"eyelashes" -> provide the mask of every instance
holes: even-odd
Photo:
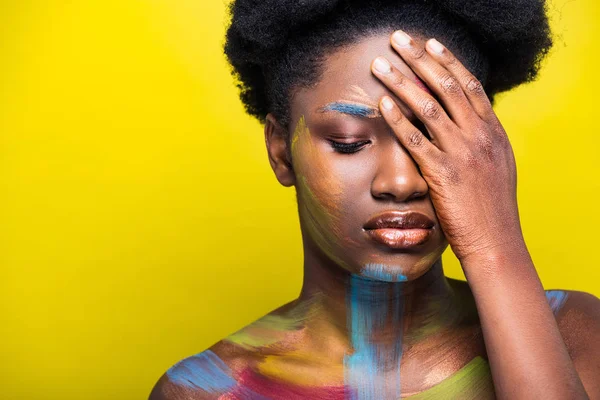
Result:
[[[348,143],[344,142],[340,142],[329,139],[330,144],[334,151],[338,153],[345,154],[351,154],[355,153],[359,151],[367,145],[371,143],[370,139],[356,142]],[[420,130],[428,140],[431,140],[431,137],[427,129],[423,123],[419,121],[414,124],[416,128]]]
[[[357,152],[371,142],[369,141],[362,141],[350,143],[337,142],[332,140],[330,140],[331,145],[334,150],[339,153],[346,154],[351,154]]]

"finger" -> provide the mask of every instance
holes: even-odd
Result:
[[[457,78],[434,58],[430,56],[426,50],[415,43],[411,37],[401,30],[397,30],[391,37],[391,45],[408,65],[426,84],[437,95],[452,118],[459,126],[463,126],[476,115]]]
[[[380,101],[379,105],[382,115],[387,123],[391,128],[400,142],[409,152],[415,161],[420,165],[426,162],[440,153],[440,149],[428,140],[426,136],[409,121],[402,113],[395,102],[388,96],[384,96]]]
[[[488,97],[480,81],[443,45],[434,39],[430,39],[426,44],[425,48],[430,55],[434,58],[457,78],[463,91],[466,95],[477,114],[483,119],[489,121],[490,118],[495,118],[495,114]]]
[[[440,148],[445,149],[452,142],[454,134],[458,128],[455,123],[451,120],[442,107],[431,95],[423,90],[411,79],[395,68],[384,57],[377,57],[373,62],[371,66],[373,72],[386,86],[391,91],[405,104],[412,110],[415,115],[425,126],[435,141],[439,144]]]

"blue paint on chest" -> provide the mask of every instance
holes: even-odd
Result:
[[[352,276],[347,300],[349,310],[347,322],[352,346],[354,350],[353,354],[345,356],[344,361],[345,381],[351,392],[351,400],[375,400],[391,398],[399,399],[401,394],[400,375],[400,362],[402,351],[401,335],[397,335],[399,339],[391,343],[373,343],[372,334],[376,331],[390,324],[401,332],[403,305],[400,298],[400,285],[396,285],[393,289],[387,289],[395,292],[392,297],[399,300],[387,306],[372,307],[369,301],[369,297],[373,298],[377,295],[381,295],[380,289],[385,286],[380,282],[373,282],[369,283],[363,278]],[[380,378],[385,370],[387,379],[383,383]]]
[[[180,361],[167,371],[168,378],[175,384],[192,389],[201,389],[208,393],[219,393],[231,389],[236,385],[236,381],[232,377],[232,370],[213,352],[208,350],[199,354]]]

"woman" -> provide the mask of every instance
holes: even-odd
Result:
[[[534,79],[551,42],[543,0],[438,0],[361,1],[357,0],[237,0],[231,5],[232,19],[224,49],[238,80],[246,110],[263,122],[269,161],[280,184],[296,188],[304,251],[304,284],[299,297],[201,353],[177,363],[157,382],[150,399],[378,399],[481,398],[575,399],[600,398],[600,308],[598,298],[582,292],[544,291],[524,242],[517,209],[515,160],[507,137],[490,104],[495,94]],[[444,277],[440,256],[449,244],[461,263],[467,283]]]

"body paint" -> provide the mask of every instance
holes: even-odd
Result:
[[[407,277],[398,271],[402,271],[400,266],[391,266],[384,264],[376,264],[370,263],[365,265],[362,272],[362,276],[375,280],[381,281],[392,282],[400,282],[407,281]]]
[[[172,383],[191,389],[200,389],[208,393],[217,393],[229,390],[235,386],[236,382],[232,377],[232,371],[213,351],[207,350],[201,353],[183,360],[179,362],[169,369],[166,374]]]
[[[288,312],[280,314],[268,314],[244,328],[227,337],[224,341],[235,344],[247,350],[254,350],[274,344],[283,340],[290,334],[303,328],[305,321],[321,312],[320,294],[315,294],[310,298],[299,303]]]
[[[334,384],[338,386],[343,382],[344,371],[343,366],[336,359],[332,359],[330,354],[324,353],[318,354],[312,353],[307,353],[301,349],[281,355],[266,356],[263,362],[259,365],[258,372],[264,377],[271,379],[278,380],[287,384],[308,387],[325,386],[334,387]]]
[[[348,392],[346,387],[342,386],[330,386],[316,387],[293,385],[285,383],[280,383],[266,378],[256,373],[250,369],[246,369],[241,373],[238,386],[232,390],[228,396],[222,399],[234,400],[250,400],[268,399],[271,400],[295,400],[316,399],[339,400],[344,400],[348,398]],[[246,393],[254,393],[256,397],[249,397]]]
[[[262,348],[278,342],[284,339],[286,332],[298,330],[302,327],[302,320],[294,321],[282,316],[270,316],[268,315],[253,323],[247,327],[227,337],[224,341],[235,344],[247,350]]]
[[[415,77],[415,83],[422,89],[429,94],[433,96],[434,95],[433,93],[425,84],[419,77]]]
[[[412,400],[462,399],[494,399],[494,388],[489,365],[483,358],[478,356],[454,374],[439,384],[431,388],[424,391],[407,397]]]
[[[353,275],[350,279],[349,291],[347,300],[348,306],[348,328],[354,352],[344,358],[345,378],[346,384],[351,391],[351,399],[359,400],[399,399],[401,391],[400,372],[400,364],[402,353],[402,336],[403,328],[402,324],[403,304],[400,294],[401,284],[390,286],[386,283],[371,281]],[[381,296],[381,290],[389,290],[394,293],[389,293],[394,302],[389,304],[379,304],[375,308],[370,300]],[[373,333],[384,328],[392,329],[398,333],[395,337],[378,341],[374,340]]]
[[[568,297],[568,293],[564,291],[560,290],[549,290],[544,292],[549,304],[554,314],[556,314],[563,306]]]

